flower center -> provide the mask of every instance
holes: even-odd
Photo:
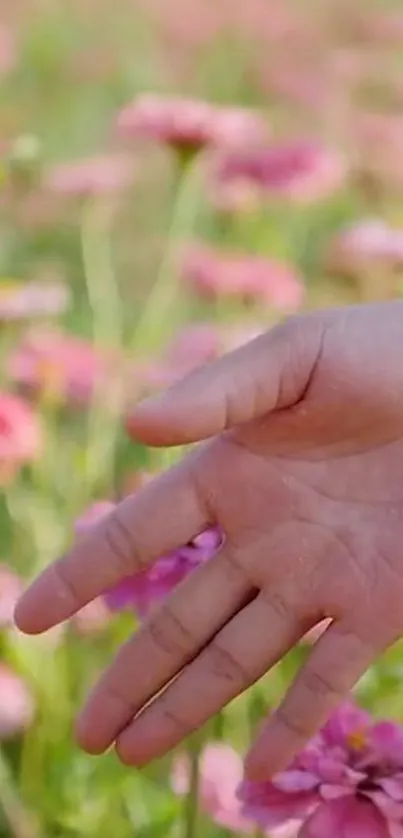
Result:
[[[365,728],[360,728],[350,733],[347,737],[347,743],[349,747],[353,750],[358,751],[362,751],[366,747],[367,743],[367,734]]]

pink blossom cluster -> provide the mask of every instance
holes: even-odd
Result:
[[[194,154],[207,147],[222,147],[254,144],[264,137],[267,129],[263,116],[256,112],[238,107],[220,107],[206,101],[163,96],[149,93],[141,95],[123,109],[118,118],[118,132],[124,139],[133,139],[144,138],[166,144],[183,153]]]
[[[242,759],[232,748],[222,743],[208,745],[202,755],[200,767],[200,793],[202,805],[216,823],[228,829],[254,835],[257,828],[263,835],[288,835],[297,838],[403,838],[403,726],[393,721],[376,721],[352,702],[344,702],[317,736],[302,750],[285,771],[271,779],[257,782],[243,777]],[[189,768],[186,758],[180,757],[175,761],[172,779],[173,788],[179,794],[185,794],[189,785]]]
[[[302,304],[304,297],[304,286],[297,272],[292,266],[274,259],[255,256],[238,252],[228,253],[215,250],[204,245],[197,245],[189,249],[184,260],[183,269],[184,280],[202,296],[213,298],[222,297],[233,297],[247,301],[258,301],[280,311],[289,312],[297,310]]]
[[[42,429],[38,418],[34,411],[28,403],[14,394],[0,391],[0,487],[8,483],[16,474],[22,466],[35,460],[40,454],[42,446]]]
[[[24,731],[31,723],[34,717],[35,707],[34,699],[27,683],[7,664],[0,659],[0,743]],[[15,605],[22,591],[22,586],[19,578],[7,564],[0,564],[0,640],[2,635],[12,631],[13,614]]]
[[[113,611],[119,611],[129,609],[135,611],[140,618],[144,617],[155,603],[163,599],[174,587],[194,570],[213,557],[221,545],[222,537],[218,529],[209,529],[197,536],[188,544],[181,547],[166,556],[161,557],[147,569],[124,580],[105,594],[105,600],[109,608]],[[107,501],[99,501],[89,508],[76,522],[76,533],[78,537],[90,527],[95,525],[113,511],[115,505]]]

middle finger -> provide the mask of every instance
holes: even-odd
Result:
[[[94,690],[79,719],[77,727],[77,737],[81,746],[90,753],[99,754],[109,747],[123,727],[127,725],[136,713],[189,662],[206,643],[241,606],[251,592],[251,586],[228,545],[224,546],[218,554],[177,587],[168,600],[156,609],[143,624],[135,635],[120,649],[115,660]]]
[[[118,755],[124,763],[140,766],[165,753],[194,730],[198,728],[225,705],[259,678],[284,655],[315,620],[301,617],[299,605],[281,594],[262,592],[223,628],[204,650],[161,695],[156,697],[117,739]]]

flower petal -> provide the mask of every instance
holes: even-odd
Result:
[[[345,798],[327,802],[318,807],[310,818],[305,822],[300,831],[298,838],[390,838],[390,834],[386,820],[376,807],[369,802],[349,796]]]

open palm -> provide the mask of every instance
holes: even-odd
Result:
[[[100,753],[116,740],[120,759],[139,766],[169,749],[262,675],[290,649],[307,630],[325,617],[331,620],[278,710],[273,713],[249,756],[249,769],[255,776],[280,770],[323,722],[373,660],[403,633],[403,304],[398,302],[321,312],[294,319],[211,365],[204,367],[160,397],[138,406],[130,424],[137,437],[150,445],[172,445],[205,440],[176,466],[127,500],[36,581],[17,606],[17,623],[26,632],[39,632],[68,617],[101,592],[214,523],[222,528],[225,538],[220,553],[181,584],[122,649],[90,699],[77,725],[79,740],[90,752]]]

